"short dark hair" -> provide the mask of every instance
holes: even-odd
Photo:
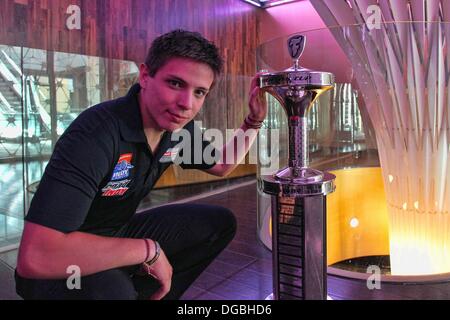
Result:
[[[153,77],[160,68],[171,58],[176,57],[189,58],[209,65],[214,72],[216,78],[222,73],[223,62],[218,49],[214,44],[203,37],[200,33],[177,29],[157,37],[152,43],[147,55],[145,62],[149,70],[149,74]]]

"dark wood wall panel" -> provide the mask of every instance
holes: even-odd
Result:
[[[227,73],[250,75],[255,71],[254,51],[258,42],[257,23],[257,9],[238,0],[1,0],[0,5],[0,40],[3,44],[20,45],[48,50],[77,53],[110,58],[138,61],[143,61],[148,46],[156,36],[176,28],[183,28],[200,32],[219,46],[227,62]],[[82,30],[68,30],[65,25],[67,17],[66,10],[70,4],[76,4],[81,8],[82,18]]]
[[[250,81],[256,70],[255,53],[258,42],[257,22],[260,9],[238,0],[0,0],[0,44],[30,47],[52,51],[68,52],[108,58],[134,61],[140,64],[144,59],[149,45],[156,36],[177,28],[200,32],[219,47],[226,63],[224,75],[208,98],[198,119],[203,121],[204,126],[223,129],[239,127],[248,111],[248,92]],[[66,11],[71,3],[81,7],[82,30],[67,30],[66,21],[69,16]]]
[[[0,0],[0,43],[56,51],[76,53],[115,59],[130,60],[140,63],[144,60],[148,46],[156,36],[176,28],[182,28],[200,32],[218,45],[226,62],[224,79],[219,82],[218,89],[214,91],[208,104],[213,104],[219,113],[207,112],[204,120],[222,128],[239,126],[247,110],[247,101],[248,81],[255,72],[255,50],[258,43],[257,20],[258,9],[237,0]],[[76,4],[81,8],[82,30],[68,30],[65,24],[69,15],[65,13],[70,4]],[[229,123],[221,123],[226,119]]]

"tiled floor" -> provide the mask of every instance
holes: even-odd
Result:
[[[272,274],[271,253],[257,238],[256,223],[256,183],[247,186],[195,201],[199,203],[212,203],[228,207],[235,213],[238,223],[237,234],[232,242],[216,260],[207,269],[186,293],[184,299],[217,299],[232,300],[265,299],[272,291]]]
[[[201,192],[210,192],[218,188],[232,188],[239,184],[244,184],[244,186],[194,201],[197,203],[206,203],[226,206],[235,213],[238,223],[238,229],[235,239],[195,282],[181,299],[188,300],[235,300],[264,299],[272,292],[271,259],[271,253],[256,237],[256,183],[252,183],[254,176],[218,183],[177,188],[154,190],[146,202],[147,207],[154,206],[173,201],[179,201],[184,197],[191,195],[197,195]],[[0,254],[0,299],[19,299],[14,290],[13,271],[16,265],[17,249]]]

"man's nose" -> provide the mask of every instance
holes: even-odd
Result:
[[[186,91],[182,93],[179,95],[178,104],[180,107],[186,110],[188,110],[192,109],[193,103],[193,94],[189,91],[186,90]]]

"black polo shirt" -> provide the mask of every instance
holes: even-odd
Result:
[[[102,235],[111,235],[127,222],[134,214],[141,200],[147,195],[163,172],[172,164],[178,151],[178,156],[182,155],[177,147],[184,140],[172,141],[171,132],[165,132],[156,151],[152,154],[142,127],[142,120],[137,97],[141,86],[135,84],[125,97],[99,104],[84,111],[77,117],[56,143],[52,156],[46,168],[25,220],[64,232],[80,231]],[[214,163],[209,164],[202,160],[200,164],[193,164],[195,154],[193,137],[200,137],[202,152],[210,144],[203,139],[199,128],[191,121],[185,127],[191,134],[191,148],[192,160],[180,164],[182,168],[205,169],[213,167]]]

